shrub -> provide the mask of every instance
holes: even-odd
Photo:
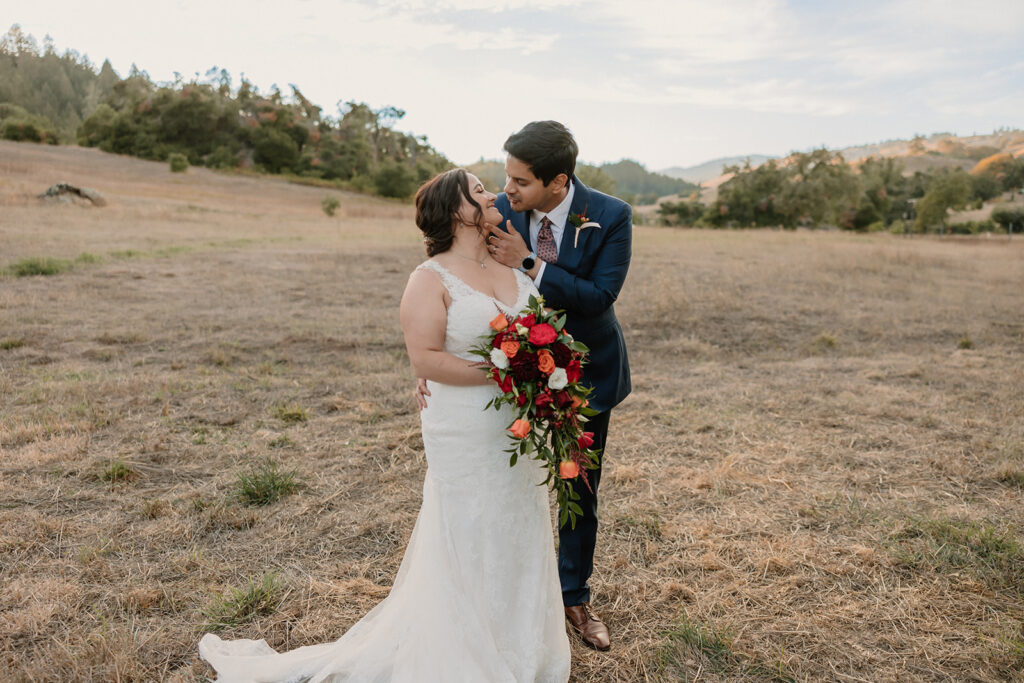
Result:
[[[208,157],[205,162],[207,167],[220,169],[233,168],[238,165],[237,154],[228,147],[223,145],[216,148]]]
[[[998,206],[992,212],[991,219],[1009,233],[1019,233],[1024,231],[1024,206]]]
[[[325,214],[330,217],[333,217],[340,206],[340,200],[336,197],[330,196],[324,198],[321,203],[321,207]]]
[[[7,270],[16,277],[24,277],[28,276],[41,275],[45,276],[59,274],[71,270],[74,265],[69,261],[60,259],[48,258],[26,258],[12,264]]]
[[[171,172],[177,173],[184,172],[188,169],[189,165],[188,159],[185,155],[178,153],[173,153],[167,156]]]
[[[383,196],[403,199],[409,197],[415,189],[415,176],[413,170],[402,164],[392,161],[387,161],[380,166],[374,175],[374,183],[377,193]]]
[[[299,155],[298,146],[294,139],[285,133],[274,128],[260,127],[253,136],[254,148],[254,161],[271,173],[279,173],[291,167],[298,161]]]

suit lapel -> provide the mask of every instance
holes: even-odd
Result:
[[[580,235],[580,241],[576,243],[576,228],[571,219],[567,218],[559,246],[557,264],[570,269],[576,268],[582,255],[583,234]],[[587,210],[590,198],[590,190],[574,176],[575,190],[573,200],[570,207],[569,216],[584,214]]]

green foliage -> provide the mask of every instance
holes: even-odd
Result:
[[[617,182],[601,168],[585,164],[578,164],[575,172],[577,176],[583,184],[591,188],[609,195],[617,195]]]
[[[208,621],[202,628],[206,631],[215,631],[237,626],[254,617],[272,614],[277,610],[284,598],[284,588],[276,574],[267,573],[257,580],[250,577],[246,586],[239,588],[232,588],[220,596],[215,596],[202,612]]]
[[[1009,206],[1001,205],[994,208],[991,215],[991,220],[1000,226],[1007,232],[1011,234],[1024,232],[1024,206]]]
[[[105,481],[113,483],[127,480],[134,475],[134,471],[131,466],[119,460],[109,462],[101,474],[101,478]]]
[[[20,338],[5,338],[0,340],[0,350],[10,350],[22,347],[26,343],[24,339]]]
[[[168,156],[170,171],[176,173],[185,172],[189,166],[188,158],[184,155],[179,153],[173,153]]]
[[[59,57],[48,41],[41,50],[35,39],[15,25],[0,40],[0,138],[53,143],[64,141],[164,162],[172,154],[184,155],[190,165],[216,168],[255,167],[269,172],[345,181],[360,191],[376,190],[388,196],[408,197],[418,184],[452,165],[427,143],[426,138],[396,131],[393,127],[406,113],[391,105],[376,110],[363,103],[349,102],[340,107],[336,118],[326,116],[293,85],[290,102],[276,88],[264,95],[244,77],[235,89],[229,73],[216,67],[190,81],[158,85],[134,65],[123,80],[106,61],[99,70],[73,50]]]
[[[308,415],[304,408],[298,404],[283,404],[277,406],[274,411],[276,416],[279,419],[287,423],[293,423],[304,422],[308,420]]]
[[[238,474],[238,498],[245,504],[255,506],[266,506],[294,492],[300,487],[296,471],[281,471],[276,461],[268,458],[250,471]]]
[[[932,181],[926,193],[917,206],[917,215],[914,228],[919,232],[925,232],[936,229],[945,230],[948,210],[952,208],[962,208],[970,199],[973,187],[970,176],[959,168],[953,171],[940,174]]]
[[[704,214],[705,207],[697,201],[686,201],[676,202],[664,201],[658,207],[658,213],[661,220],[666,224],[670,225],[691,226],[696,224]]]
[[[45,41],[41,49],[32,36],[24,33],[16,23],[0,39],[0,103],[0,107],[16,105],[22,112],[14,117],[0,113],[0,133],[8,139],[25,140],[50,143],[74,142],[76,130],[82,121],[108,93],[113,81],[118,78],[109,64],[105,62],[98,75],[87,58],[70,49],[60,56],[54,51],[52,42]]]
[[[271,127],[260,127],[253,135],[254,161],[262,166],[271,173],[279,173],[285,170],[290,170],[299,159],[299,147],[295,140],[285,132]]]
[[[379,166],[373,177],[374,186],[378,194],[386,197],[399,198],[406,198],[412,195],[416,188],[416,177],[412,169],[405,165],[395,161],[387,160]]]
[[[323,199],[321,203],[321,207],[324,213],[329,217],[333,217],[340,206],[340,201],[337,197],[329,196]]]
[[[70,261],[61,259],[36,257],[22,259],[8,266],[7,271],[15,277],[22,277],[38,275],[54,275],[66,272],[72,269],[75,265]]]

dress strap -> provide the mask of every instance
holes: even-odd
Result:
[[[434,260],[428,260],[417,266],[416,270],[430,270],[437,274],[453,300],[474,294],[475,290]]]

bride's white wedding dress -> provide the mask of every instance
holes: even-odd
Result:
[[[557,572],[547,492],[538,462],[525,457],[509,468],[507,427],[515,416],[508,410],[483,409],[498,390],[493,386],[458,387],[431,382],[427,408],[420,413],[427,465],[422,506],[390,594],[337,641],[277,653],[263,640],[224,641],[212,634],[204,635],[199,645],[200,655],[217,670],[219,682],[348,682],[483,683],[566,682],[569,676],[570,655]],[[518,299],[510,307],[468,286],[433,260],[420,265],[439,274],[453,301],[448,310],[445,350],[461,358],[476,360],[467,350],[477,344],[498,312],[516,314],[535,290],[529,277],[517,271]]]

